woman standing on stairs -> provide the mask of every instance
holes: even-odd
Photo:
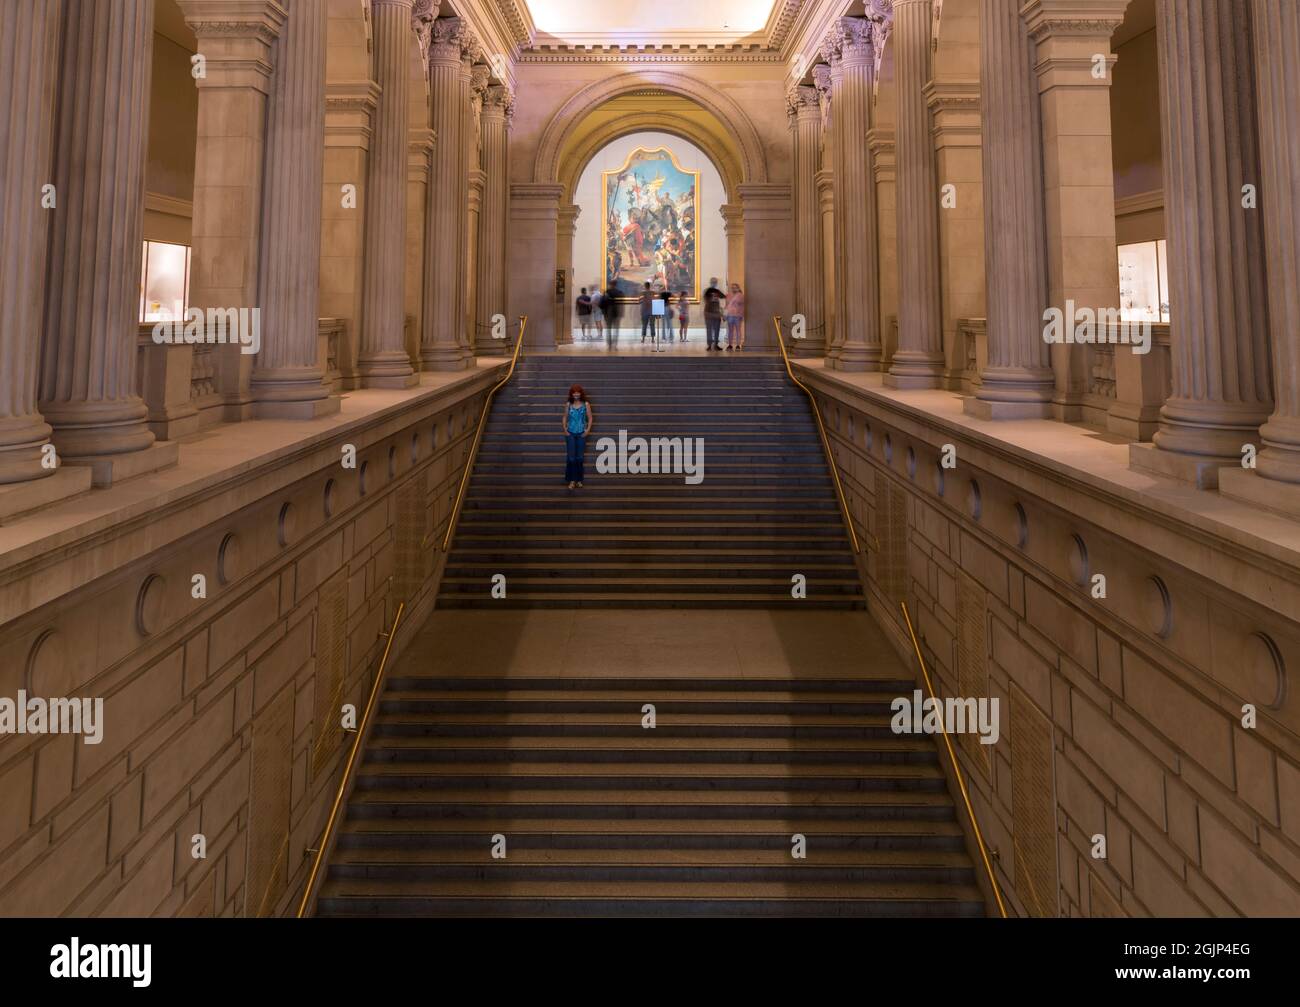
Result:
[[[574,383],[570,388],[566,403],[563,426],[566,438],[566,467],[565,478],[570,490],[583,487],[584,471],[585,440],[592,424],[592,411],[582,386]]]

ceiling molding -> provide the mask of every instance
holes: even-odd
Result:
[[[521,53],[517,60],[523,63],[781,63],[780,53],[752,43],[733,43],[721,45],[686,45],[682,44],[640,45],[614,45],[594,46],[561,44],[536,46]]]

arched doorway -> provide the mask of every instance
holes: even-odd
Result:
[[[767,150],[747,112],[723,92],[683,73],[645,70],[621,74],[591,83],[574,94],[550,117],[540,136],[533,163],[533,181],[512,186],[512,220],[515,236],[511,250],[511,281],[518,312],[530,314],[530,344],[539,349],[554,347],[557,335],[568,331],[575,275],[581,287],[592,267],[572,261],[573,235],[583,209],[573,201],[583,171],[602,148],[637,131],[652,130],[695,145],[714,167],[727,198],[719,207],[727,249],[725,275],[738,277],[747,294],[749,325],[752,346],[771,345],[770,315],[787,313],[793,292],[789,255],[791,228],[788,182],[770,183]],[[547,219],[555,221],[548,252],[543,252]]]
[[[580,287],[620,288],[627,297],[635,297],[644,281],[687,293],[695,326],[703,327],[699,296],[711,277],[743,283],[743,261],[739,230],[728,225],[731,192],[716,162],[698,143],[681,135],[690,129],[660,130],[635,128],[628,123],[641,121],[642,115],[616,119],[620,129],[597,131],[604,144],[587,144],[590,152],[568,191],[574,208],[572,228],[558,233],[557,261],[572,279],[573,294],[564,303],[556,340],[570,341],[575,330],[574,301]],[[625,185],[619,181],[637,173],[665,181],[661,187]],[[630,218],[644,215],[647,222],[645,231]],[[630,249],[630,243],[640,243],[639,253]]]

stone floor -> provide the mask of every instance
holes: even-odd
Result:
[[[515,610],[499,612],[435,610],[389,673],[393,675],[431,674],[467,676],[661,677],[812,678],[912,677],[915,669],[904,666],[871,616],[863,612],[702,611],[660,610]]]

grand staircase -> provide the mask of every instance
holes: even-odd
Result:
[[[316,911],[325,916],[660,916],[673,915],[856,916],[983,915],[984,908],[931,738],[896,737],[889,728],[889,700],[914,688],[911,680],[809,680],[427,677],[403,672],[388,683]],[[656,727],[643,727],[644,705],[655,706]],[[792,856],[796,835],[804,837],[806,857]]]
[[[524,360],[514,378],[497,396],[484,435],[438,598],[439,608],[636,607],[736,608],[789,606],[850,609],[865,605],[820,438],[806,397],[789,379],[778,357],[722,354],[705,357],[538,357]],[[702,438],[704,449],[703,481],[692,486],[683,474],[598,473],[595,465],[601,437],[618,438],[621,429],[631,438]],[[562,415],[567,389],[582,383],[591,399],[596,424],[588,441],[585,488],[571,492],[565,487]],[[505,576],[505,598],[492,597],[493,577]],[[806,597],[796,598],[794,576],[803,575]]]
[[[897,735],[890,728],[890,700],[911,694],[915,682],[864,611],[863,599],[810,408],[774,358],[551,358],[531,359],[495,402],[435,611],[388,677],[317,900],[323,916],[976,916],[986,911],[932,737]],[[676,476],[597,474],[590,445],[586,488],[565,489],[560,424],[565,391],[574,381],[585,385],[595,401],[596,436],[704,436],[706,476],[697,487]],[[769,666],[756,674],[724,657],[744,649]],[[807,577],[808,599],[792,598],[791,576]],[[491,577],[506,574],[507,597],[491,598]]]

